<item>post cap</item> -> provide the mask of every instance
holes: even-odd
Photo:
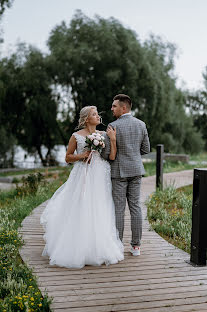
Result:
[[[207,168],[194,168],[194,178],[199,178],[199,177],[205,180],[206,182],[207,180]]]

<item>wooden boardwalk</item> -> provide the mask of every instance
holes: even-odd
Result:
[[[44,244],[43,237],[43,230],[39,223],[40,216],[46,204],[44,203],[37,207],[30,216],[23,221],[21,231],[25,244],[20,252],[23,259],[32,268],[38,277],[39,287],[44,294],[45,288],[49,295],[53,297],[52,310],[55,311],[88,312],[109,311],[141,311],[145,312],[198,311],[207,311],[207,267],[193,267],[184,261],[189,259],[189,255],[168,243],[152,230],[151,232],[146,216],[146,208],[143,203],[149,195],[154,191],[155,181],[155,177],[143,178],[142,189],[143,217],[144,218],[143,233],[141,256],[137,257],[132,257],[129,252],[130,246],[130,223],[129,212],[126,213],[124,242],[125,246],[125,260],[115,265],[95,267],[87,266],[82,269],[68,269],[48,265],[48,260],[41,256]],[[170,183],[175,182],[176,186],[180,186],[192,184],[193,175],[191,171],[184,171],[165,175],[165,183]]]

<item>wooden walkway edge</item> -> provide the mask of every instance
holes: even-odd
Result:
[[[22,223],[21,233],[25,242],[20,252],[22,259],[31,267],[38,278],[38,283],[39,287],[43,293],[47,290],[49,296],[53,298],[53,302],[51,307],[53,311],[87,312],[120,311],[167,312],[180,311],[207,311],[207,267],[194,267],[185,262],[190,259],[188,254],[175,247],[167,242],[151,229],[146,217],[147,213],[146,207],[144,203],[147,198],[155,189],[155,176],[143,178],[142,187],[141,199],[143,207],[143,234],[141,252],[141,256],[137,257],[130,256],[130,222],[129,211],[126,212],[125,223],[124,241],[125,249],[125,257],[124,261],[114,265],[107,266],[103,265],[97,267],[87,266],[82,269],[72,269],[62,268],[55,266],[49,266],[48,259],[41,256],[44,244],[43,237],[43,230],[39,222],[40,216],[46,204],[46,202],[34,209],[31,215],[26,218]],[[192,184],[193,180],[193,170],[166,174],[164,176],[164,184],[174,183],[176,187]]]

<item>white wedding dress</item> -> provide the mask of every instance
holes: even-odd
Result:
[[[76,161],[67,181],[57,190],[50,200],[41,217],[41,224],[43,224],[45,231],[44,237],[46,244],[43,252],[43,256],[48,255],[50,260],[50,264],[71,268],[81,268],[86,265],[114,264],[124,259],[123,246],[118,237],[118,233],[115,226],[115,213],[112,195],[110,171],[110,164],[102,158],[98,152],[94,152],[89,165],[81,161]],[[78,134],[74,133],[77,143],[77,153],[82,153],[85,146],[85,137]]]

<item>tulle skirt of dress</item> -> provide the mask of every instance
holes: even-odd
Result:
[[[111,187],[110,170],[110,165],[98,155],[93,155],[90,165],[82,162],[76,162],[67,181],[57,190],[50,200],[41,217],[41,224],[43,224],[45,231],[44,237],[46,244],[43,252],[43,256],[48,255],[50,260],[50,264],[71,268],[81,268],[86,265],[114,264],[124,259],[123,246],[118,237],[118,233],[115,226],[115,213]]]

